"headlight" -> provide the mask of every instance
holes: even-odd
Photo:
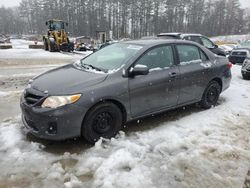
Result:
[[[42,108],[56,108],[69,104],[71,104],[79,100],[81,96],[81,94],[76,94],[78,95],[64,96],[51,96],[45,99],[45,100],[42,105]]]

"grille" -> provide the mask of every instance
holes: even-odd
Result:
[[[232,55],[241,56],[247,56],[247,52],[244,52],[238,51],[236,52],[232,52]]]
[[[242,64],[244,62],[245,58],[246,57],[238,57],[232,56],[229,58],[230,62],[234,63],[238,63]]]
[[[28,126],[33,129],[33,130],[38,132],[40,130],[34,125],[36,124],[32,121],[26,118],[25,119],[25,120]]]
[[[41,103],[45,97],[44,95],[41,95],[33,93],[29,91],[26,91],[26,93],[24,97],[27,104],[30,105],[37,105]]]

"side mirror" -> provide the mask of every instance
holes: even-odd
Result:
[[[48,24],[47,20],[45,23],[46,27]]]
[[[215,49],[218,48],[218,45],[215,44],[214,47]]]
[[[129,75],[132,76],[145,75],[149,74],[149,69],[148,67],[144,65],[139,64],[134,67],[131,67],[129,71]]]

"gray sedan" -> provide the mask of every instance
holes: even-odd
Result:
[[[201,107],[207,109],[215,105],[219,97],[220,93],[229,87],[231,79],[231,65],[226,58],[217,56],[204,47],[194,42],[178,40],[140,40],[138,41],[131,41],[114,44],[94,53],[78,62],[58,68],[43,74],[33,79],[25,90],[21,98],[21,105],[23,121],[25,126],[29,132],[38,137],[51,140],[61,140],[74,137],[82,136],[92,144],[102,137],[109,138],[114,137],[126,122],[179,107],[195,103],[199,103]]]

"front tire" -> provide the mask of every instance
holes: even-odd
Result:
[[[122,115],[121,111],[115,104],[111,103],[102,103],[92,108],[87,114],[82,126],[82,136],[89,142],[93,144],[98,141],[101,137],[109,139],[113,137],[118,133],[122,126]]]
[[[46,39],[44,39],[44,50],[47,51],[48,51],[48,43]]]
[[[55,47],[53,46],[55,46],[53,42],[50,42],[48,46],[48,50],[51,52],[55,52]]]
[[[211,107],[216,105],[220,95],[221,91],[221,85],[216,81],[211,81],[208,85],[203,94],[201,102],[200,101],[200,106],[205,109],[207,109],[211,108]]]

